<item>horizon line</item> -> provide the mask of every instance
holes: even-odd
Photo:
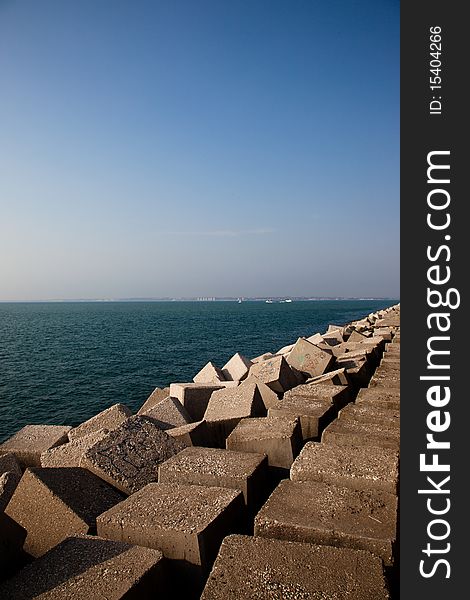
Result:
[[[399,300],[399,296],[313,296],[268,295],[264,296],[213,296],[149,297],[96,298],[68,298],[30,299],[0,300],[0,304],[15,303],[58,303],[87,302],[91,303],[134,302],[173,302],[177,301],[192,302],[243,301],[252,302],[270,300],[283,300],[287,299],[301,301],[336,300],[336,301],[349,300],[367,301],[378,300]]]

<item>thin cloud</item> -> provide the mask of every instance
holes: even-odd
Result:
[[[224,237],[235,237],[255,235],[265,235],[275,233],[276,230],[271,228],[264,228],[260,229],[234,230],[217,230],[195,231],[174,231],[160,232],[164,234],[174,236],[201,236]]]

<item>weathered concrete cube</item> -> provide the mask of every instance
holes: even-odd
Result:
[[[365,387],[368,385],[372,375],[372,369],[366,357],[351,357],[347,354],[342,357],[336,359],[336,367],[345,369],[349,380],[350,380],[353,386],[358,387]]]
[[[176,427],[183,426],[189,424],[192,420],[190,416],[178,399],[168,396],[141,415],[144,415],[153,419],[154,421],[161,429],[166,430]]]
[[[374,369],[379,365],[380,355],[376,349],[375,345],[363,343],[346,342],[333,347],[332,352],[337,360],[358,358],[361,359],[366,359],[371,368]]]
[[[381,406],[388,406],[391,408],[399,409],[400,405],[400,388],[389,389],[378,387],[373,387],[371,388],[364,388],[360,389],[356,398],[356,403],[357,405],[365,403]]]
[[[253,364],[252,361],[247,358],[239,353],[237,353],[223,366],[222,371],[224,378],[227,380],[239,381],[244,379],[247,375],[250,369]]]
[[[244,517],[245,508],[241,491],[224,488],[190,485],[156,483],[148,485],[131,496],[123,502],[102,514],[97,519],[98,535],[106,538],[161,550],[167,558],[179,561],[181,576],[192,576],[196,579],[203,573],[208,573],[222,540],[229,533],[237,532]]]
[[[283,393],[298,384],[298,379],[283,356],[276,356],[271,359],[254,364],[250,369],[249,374],[254,376],[260,381],[266,384],[269,388],[278,393]]]
[[[383,387],[387,389],[395,388],[400,390],[400,371],[382,371],[378,369],[374,374],[370,380],[369,387]]]
[[[329,324],[327,329],[326,333],[339,332],[342,334],[343,334],[345,327],[344,325]]]
[[[277,351],[276,354],[277,355],[288,355],[292,350],[295,344],[291,344],[284,346]]]
[[[347,419],[351,421],[355,421],[380,425],[384,425],[387,427],[400,427],[400,411],[396,409],[386,407],[363,405],[365,404],[350,404],[341,410],[338,415],[340,419]]]
[[[277,393],[275,392],[264,383],[259,380],[255,377],[250,374],[244,381],[245,384],[252,383],[256,384],[261,396],[266,412],[270,406],[274,403],[278,401],[279,397]]]
[[[255,518],[255,536],[338,546],[369,551],[381,557],[385,565],[390,566],[394,563],[394,555],[396,539],[397,497],[393,494],[375,490],[356,490],[346,487],[318,482],[293,482],[289,480],[282,480]]]
[[[263,418],[257,418],[243,419],[227,438],[226,445],[227,449],[245,452],[251,452],[268,455],[268,466],[289,469],[302,446],[302,435],[299,420],[295,418],[270,416]]]
[[[204,419],[207,424],[211,438],[215,443],[223,448],[225,445],[225,440],[240,420],[247,417],[262,416],[266,414],[266,410],[256,383],[253,382],[243,383],[236,388],[219,390],[213,393],[211,397],[204,415]]]
[[[260,503],[264,500],[267,474],[267,457],[263,454],[233,451],[222,449],[195,447],[189,447],[160,465],[158,483],[172,483],[192,485],[200,485],[229,488],[241,491],[246,505],[252,509],[259,508]]]
[[[367,339],[367,337],[362,333],[356,330],[355,330],[349,335],[348,340],[350,342],[361,342]]]
[[[0,452],[10,452],[14,454],[19,463],[22,467],[35,466],[40,466],[40,454],[46,450],[67,442],[68,440],[67,435],[72,428],[68,426],[42,425],[27,425],[20,430],[7,440],[0,445]]]
[[[342,332],[338,330],[335,330],[331,331],[327,331],[327,332],[323,334],[323,341],[330,345],[331,346],[335,346],[344,342],[344,338]]]
[[[398,453],[391,449],[366,446],[367,447],[350,446],[346,448],[332,444],[308,442],[303,448],[291,467],[290,476],[292,481],[316,481],[363,490],[374,489],[393,493],[397,493],[398,471]]]
[[[153,600],[157,597],[165,597],[170,591],[167,587],[167,574],[162,553],[156,550],[103,539],[93,536],[70,536],[69,537],[27,566],[16,575],[0,587],[0,597],[7,599],[25,599],[40,598],[46,600],[96,600],[100,599],[115,600]]]
[[[323,337],[320,333],[316,333],[306,338],[309,342],[316,345],[323,342]]]
[[[326,352],[314,344],[303,338],[299,338],[294,346],[287,359],[288,364],[308,377],[315,377],[321,375],[331,368],[334,361],[332,355]]]
[[[336,419],[326,427],[322,434],[322,442],[345,446],[375,446],[399,450],[400,444],[400,435],[399,428],[388,428],[382,425],[352,421],[345,419]]]
[[[96,529],[96,517],[123,499],[123,495],[96,476],[82,468],[34,468],[26,470],[5,511],[12,518],[27,530],[27,534],[24,549],[34,557],[40,556],[67,537],[77,533],[94,533]]]
[[[115,429],[128,419],[132,414],[131,410],[124,405],[118,403],[106,409],[69,431],[68,436],[70,441],[72,441],[79,438],[102,429],[106,429],[110,431]]]
[[[211,446],[212,443],[206,421],[197,421],[189,424],[167,430],[167,433],[174,439],[180,442],[186,446]]]
[[[77,438],[72,441],[51,449],[47,450],[41,454],[41,467],[79,467],[83,456],[87,450],[93,446],[97,442],[105,437],[110,432],[105,429],[101,429]]]
[[[21,477],[22,471],[19,463],[16,457],[13,453],[9,452],[0,452],[0,475],[4,473],[9,472],[15,473]]]
[[[299,385],[285,393],[282,400],[286,400],[294,397],[303,396],[312,400],[323,401],[328,401],[335,406],[338,410],[344,407],[351,399],[351,388],[348,386],[336,385],[326,382],[319,383],[315,383]]]
[[[0,513],[4,511],[12,496],[17,487],[21,477],[17,472],[11,472],[7,471],[0,475]]]
[[[386,369],[400,369],[400,356],[398,355],[391,355],[390,357],[386,351],[383,355],[382,359],[381,359],[379,367],[382,368],[382,367]]]
[[[6,514],[0,511],[0,582],[4,579],[8,577],[21,566],[20,559],[24,542],[26,538],[27,533],[25,529],[13,519]],[[1,591],[2,587],[0,584],[0,598],[11,598]]]
[[[144,413],[150,409],[156,404],[163,400],[170,395],[170,388],[168,387],[162,388],[156,387],[144,403],[137,413],[138,414]]]
[[[283,600],[292,599],[307,599],[390,600],[382,562],[379,558],[365,551],[257,537],[231,535],[224,539],[218,555],[200,600],[226,600],[234,598],[249,600],[267,598]]]
[[[189,383],[172,383],[170,386],[170,396],[178,399],[190,415],[193,421],[198,421],[202,420],[211,396],[213,392],[224,388],[225,386],[213,384]]]
[[[381,336],[386,342],[390,342],[392,340],[393,334],[391,328],[387,327],[377,327],[375,328],[374,329],[374,335],[379,336]]]
[[[319,376],[307,379],[305,383],[308,384],[318,384],[322,383],[326,384],[341,385],[347,386],[350,383],[347,376],[345,369],[341,368],[342,369],[336,369]]]
[[[252,364],[256,363],[261,362],[268,359],[272,358],[275,356],[274,354],[270,352],[265,352],[267,353],[263,353],[263,354],[251,359]]]
[[[225,377],[220,368],[219,368],[213,363],[209,361],[193,378],[193,382],[197,383],[210,384],[217,384],[217,383],[225,380]]]
[[[268,417],[284,417],[299,418],[303,440],[317,439],[326,425],[336,418],[337,414],[337,410],[329,399],[323,400],[318,400],[303,396],[290,396],[281,400],[269,408],[268,413]]]
[[[118,428],[108,433],[106,437],[97,442],[84,453],[80,464],[126,494],[132,494],[149,483],[157,481],[158,473],[158,465],[183,449],[185,445],[181,442],[171,437],[149,418],[142,415],[136,415],[128,419]]]

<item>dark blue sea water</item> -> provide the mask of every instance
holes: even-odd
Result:
[[[171,382],[190,381],[196,372],[210,359],[221,367],[237,350],[250,358],[268,351],[275,351],[301,337],[324,331],[329,323],[343,324],[396,302],[392,301],[312,301],[267,304],[263,302],[152,302],[88,303],[0,303],[0,442],[26,424],[39,423],[76,425],[112,404],[121,402],[136,410],[156,386],[165,386]]]

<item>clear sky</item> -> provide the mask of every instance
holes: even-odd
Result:
[[[0,300],[185,296],[399,296],[399,2],[390,0],[17,0],[0,0]]]

